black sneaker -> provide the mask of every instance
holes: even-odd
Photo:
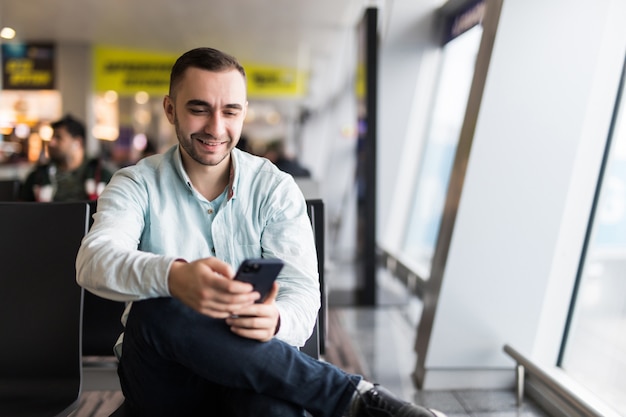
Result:
[[[444,413],[418,406],[408,402],[400,400],[393,394],[381,386],[376,384],[373,388],[362,394],[357,394],[350,408],[350,417],[445,417]]]

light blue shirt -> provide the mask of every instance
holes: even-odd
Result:
[[[245,258],[280,258],[285,264],[278,278],[279,290],[276,303],[280,313],[281,325],[276,337],[294,346],[303,346],[312,332],[320,305],[320,297],[315,242],[303,195],[291,176],[279,170],[266,160],[233,148],[230,181],[225,198],[210,202],[195,190],[183,167],[179,148],[177,144],[163,154],[151,156],[140,161],[135,165],[118,170],[99,198],[93,225],[83,240],[76,259],[77,282],[86,289],[104,298],[127,302],[156,297],[169,296],[168,275],[172,263],[179,258],[188,261],[214,256],[228,262],[235,270]],[[121,320],[125,323],[130,304]]]

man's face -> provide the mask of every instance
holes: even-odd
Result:
[[[80,138],[76,138],[70,135],[65,127],[62,126],[55,129],[51,138],[48,144],[48,152],[51,160],[57,163],[62,163],[70,159],[71,155],[78,150],[81,145],[80,142]]]
[[[183,150],[197,163],[207,166],[215,166],[226,160],[232,150],[236,145],[240,137],[247,108],[245,80],[237,70],[232,70],[221,72],[213,72],[192,67],[187,69],[183,78],[174,89],[171,96],[166,96],[164,100],[164,109],[170,123],[174,124],[178,140]]]

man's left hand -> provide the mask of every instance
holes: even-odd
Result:
[[[278,332],[279,322],[279,312],[275,302],[276,297],[278,293],[278,284],[275,282],[270,292],[263,303],[256,303],[242,308],[236,311],[233,311],[231,317],[227,318],[226,322],[234,333],[240,336],[264,342],[270,340]]]

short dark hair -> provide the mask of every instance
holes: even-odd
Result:
[[[67,114],[61,119],[51,123],[51,127],[55,130],[59,128],[64,127],[67,131],[72,137],[79,137],[84,145],[85,139],[85,127],[83,123],[69,114]]]
[[[220,72],[235,69],[243,76],[244,82],[247,78],[243,67],[236,58],[230,55],[213,48],[205,47],[200,47],[188,51],[179,57],[173,65],[170,76],[170,83],[169,94],[172,95],[173,90],[176,85],[182,78],[185,72],[188,68],[193,67],[214,72]]]

